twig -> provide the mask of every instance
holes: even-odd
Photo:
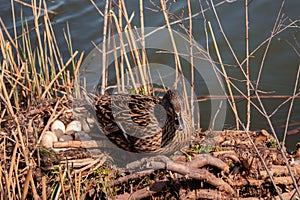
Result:
[[[293,93],[293,97],[292,97],[288,113],[286,121],[286,124],[284,133],[283,142],[283,147],[285,144],[285,142],[287,134],[289,123],[290,118],[294,103],[295,97],[297,91],[299,78],[300,70],[300,66],[299,64],[298,69],[295,81],[294,89]]]
[[[99,146],[95,140],[91,140],[89,141],[68,141],[54,142],[53,144],[53,148],[95,148],[99,147]]]
[[[296,99],[300,99],[300,92],[292,96],[290,95],[260,95],[260,98],[263,99],[287,99],[287,101],[289,101],[293,98]],[[200,95],[196,97],[198,98],[197,99],[201,101],[201,100],[212,99],[227,99],[228,97],[224,95]],[[246,96],[240,95],[233,95],[233,98],[236,99],[246,99]],[[250,99],[256,99],[259,98],[255,95],[252,95],[251,94]]]
[[[285,5],[285,0],[283,0],[281,3],[280,9],[279,9],[276,20],[275,21],[273,28],[271,32],[271,34],[267,42],[267,45],[265,50],[264,53],[260,66],[256,82],[256,88],[255,88],[257,91],[259,84],[260,80],[262,71],[265,61],[267,54],[269,51],[269,49],[271,42],[275,35],[277,27],[278,27],[278,23],[283,9],[284,3]]]

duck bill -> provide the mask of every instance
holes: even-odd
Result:
[[[181,131],[185,128],[184,125],[182,118],[180,114],[177,114],[177,118],[175,122],[176,122],[176,127],[177,125],[176,129],[180,131]]]

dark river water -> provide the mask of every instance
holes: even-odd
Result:
[[[289,25],[292,21],[298,20],[298,23],[292,27],[288,28],[275,36],[270,44],[270,48],[267,54],[261,76],[259,89],[271,95],[292,95],[293,93],[298,68],[300,63],[299,16],[300,1],[296,0],[288,0],[285,3],[279,18],[281,24],[277,29],[282,29]],[[97,44],[102,41],[103,23],[103,17],[99,14],[90,1],[82,0],[53,0],[47,2],[49,9],[58,13],[53,16],[53,26],[56,33],[57,40],[62,49],[63,56],[67,59],[69,54],[63,33],[69,23],[74,50],[84,51],[86,56],[93,48],[92,41]],[[266,0],[251,0],[249,6],[249,26],[250,52],[253,50],[270,36],[272,30],[282,1]],[[217,13],[227,37],[231,44],[239,60],[243,61],[245,57],[245,16],[244,1],[238,0],[230,3],[226,2],[216,8]],[[205,13],[206,20],[211,22],[214,29],[215,34],[221,54],[223,62],[230,65],[226,67],[227,72],[229,76],[235,79],[244,79],[218,27],[217,22],[212,10]],[[165,23],[162,13],[158,12],[159,1],[155,0],[151,3],[147,0],[144,3],[145,27],[157,27],[161,26]],[[280,140],[282,138],[290,104],[290,101],[281,107],[271,118],[273,124]],[[193,17],[193,35],[196,41],[206,48],[206,38],[204,28],[203,17],[201,14]],[[264,45],[254,53],[250,60],[250,67],[251,81],[255,83],[266,46]],[[167,6],[174,19],[187,16],[187,8],[186,1],[178,0],[176,1],[168,1]],[[1,2],[0,11],[0,16],[8,28],[12,33],[11,2],[6,0]],[[300,99],[295,99],[291,113],[289,130],[300,129]],[[251,130],[264,129],[270,130],[269,126],[264,118],[254,108],[252,111]],[[139,1],[133,0],[128,0],[126,3],[129,15],[136,14],[131,23],[139,28]],[[201,101],[199,104],[201,116],[201,122],[203,129],[207,129],[208,125],[210,109],[210,101]],[[268,114],[272,113],[285,99],[262,99]],[[32,23],[31,11],[28,7],[15,3],[15,11],[18,15],[22,7],[24,18],[30,23]],[[227,113],[224,128],[231,129],[235,127],[231,108],[227,105]],[[246,101],[241,99],[237,99],[237,105],[241,119],[245,121],[246,105]],[[287,137],[287,145],[292,149],[296,143],[300,141],[300,133],[292,135]],[[198,95],[208,95],[208,92],[202,79],[196,80],[196,84],[199,89]],[[200,11],[199,2],[202,2],[204,9],[208,7],[205,1],[192,1],[192,11],[194,15]],[[210,55],[214,61],[217,61],[212,41],[210,38],[208,44],[210,51]],[[97,5],[103,12],[105,1],[97,1]],[[245,82],[235,81],[244,92]],[[177,30],[180,30],[180,23],[172,27]],[[21,26],[20,19],[21,18],[17,17],[17,27]],[[188,26],[188,21],[183,21],[184,25]],[[221,1],[213,1],[216,4]],[[158,59],[162,59],[158,55]],[[299,85],[297,90],[299,93]]]

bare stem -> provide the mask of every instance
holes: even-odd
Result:
[[[246,48],[246,73],[247,79],[246,77],[247,95],[247,120],[246,131],[249,131],[250,127],[251,119],[251,112],[250,95],[250,81],[249,64],[249,21],[248,4],[248,0],[245,0],[245,26],[246,32],[245,30]]]

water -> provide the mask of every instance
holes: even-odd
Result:
[[[73,49],[86,52],[86,56],[93,47],[91,40],[96,44],[102,41],[103,22],[103,18],[89,1],[77,0],[59,0],[55,1],[47,1],[49,9],[55,11],[57,14],[53,16],[53,24],[59,46],[63,47],[62,54],[67,58],[69,54],[62,31],[66,29],[67,22],[70,28],[73,44]],[[293,93],[297,70],[299,63],[299,28],[294,27],[284,31],[274,37],[267,55],[261,76],[259,89],[272,95],[290,95]],[[250,50],[254,49],[265,40],[269,37],[274,25],[281,2],[277,1],[266,0],[264,1],[250,1],[249,10],[249,28]],[[245,22],[244,1],[237,1],[232,3],[224,3],[216,8],[224,30],[240,62],[242,62],[245,56]],[[206,19],[211,21],[224,64],[234,64],[226,67],[229,76],[238,79],[244,79],[218,28],[213,12],[211,10],[206,13]],[[144,1],[145,11],[145,26],[157,27],[164,24],[164,19],[162,13],[152,11],[160,9],[147,1]],[[286,1],[280,20],[286,25],[295,20],[299,20],[299,1]],[[282,126],[286,123],[287,113],[289,109],[290,103],[281,107],[271,119],[274,125],[278,135],[281,139],[284,130]],[[202,15],[200,14],[193,19],[193,34],[197,42],[206,47],[206,40]],[[266,44],[250,58],[251,79],[255,84]],[[11,8],[10,1],[5,1],[0,8],[0,16],[11,33],[13,26],[11,16]],[[173,13],[173,17],[187,16],[187,7],[184,1],[178,1],[174,3],[170,1],[167,4],[169,11]],[[251,130],[264,129],[270,130],[265,119],[253,108]],[[126,2],[129,15],[135,14],[132,24],[139,26],[139,6],[137,1],[130,0]],[[201,122],[204,129],[208,127],[208,118],[210,111],[210,101],[199,102],[201,113]],[[300,102],[297,98],[294,103],[290,122],[298,124],[288,129],[294,129],[300,127],[300,112],[299,108]],[[273,112],[285,99],[262,99],[269,114]],[[32,10],[15,2],[15,11],[18,15],[22,7],[24,17],[29,23],[32,23],[31,11]],[[225,128],[235,128],[233,117],[231,110],[228,105]],[[246,104],[244,100],[237,99],[238,109],[242,119],[245,120]],[[300,141],[299,134],[288,136],[287,142],[290,148]],[[199,90],[202,95],[208,95],[204,80],[200,78],[196,83],[202,87]],[[209,39],[208,44],[210,50],[210,54],[213,60],[217,61],[212,41]],[[200,11],[199,1],[192,1],[192,9],[194,14]],[[245,89],[244,83],[237,80],[233,82],[241,89]],[[166,63],[163,57],[158,56],[154,59],[158,62]],[[104,0],[97,3],[102,12],[104,9]],[[181,30],[178,25],[172,27],[177,30]],[[18,17],[17,24],[19,28],[21,25]],[[207,6],[204,1],[202,3],[205,9]],[[188,24],[188,21],[183,21],[184,26]],[[152,1],[158,5],[160,1]]]

